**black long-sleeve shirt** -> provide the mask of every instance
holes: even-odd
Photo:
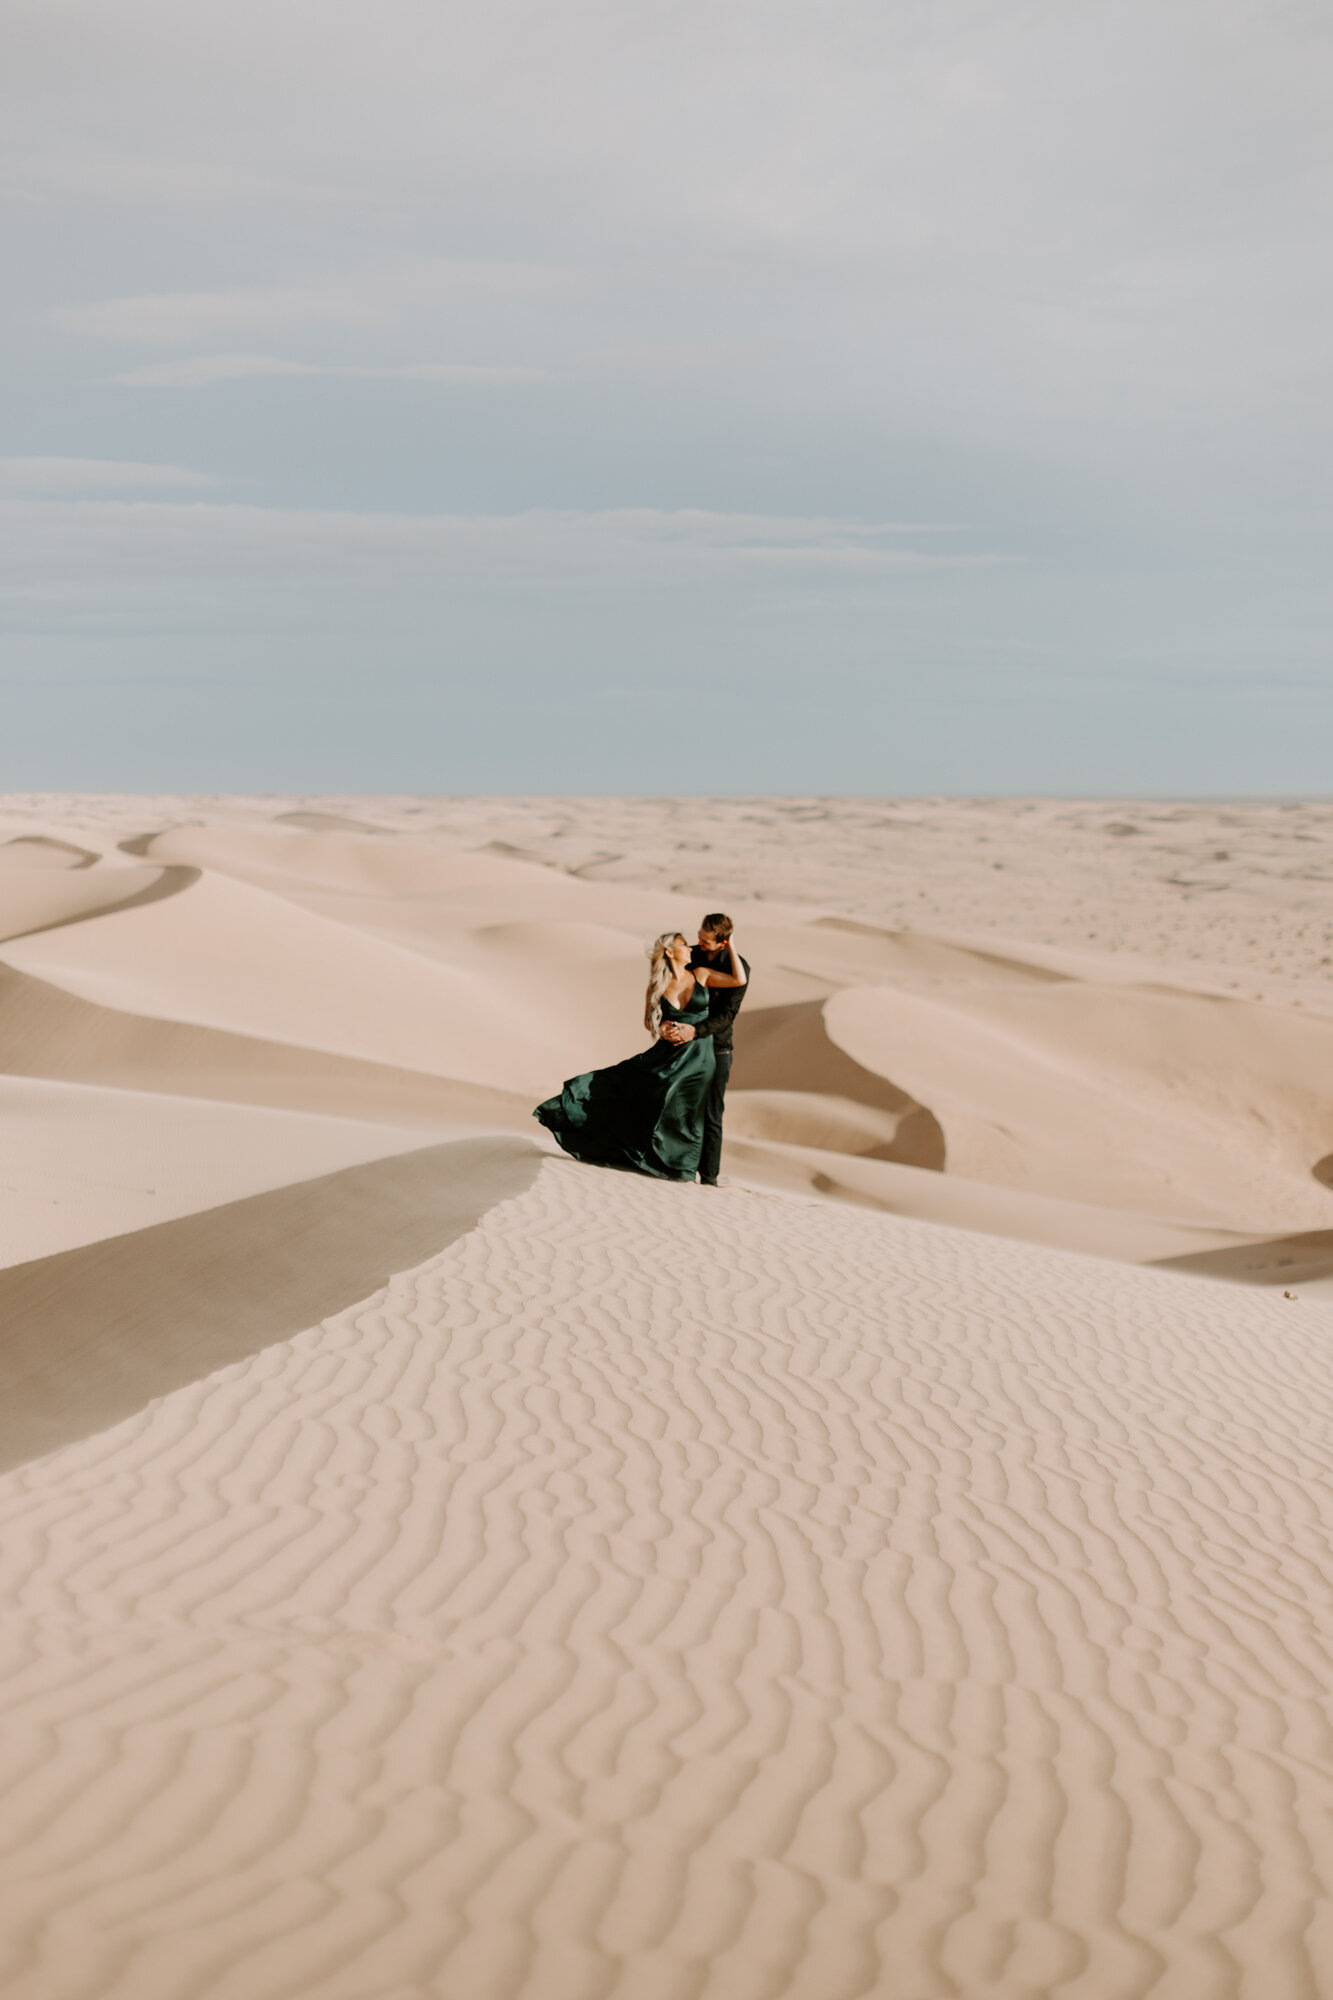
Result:
[[[712,1036],[718,1049],[733,1049],[733,1027],[736,1015],[748,991],[749,965],[742,956],[741,961],[748,983],[740,988],[708,988],[708,1017],[695,1030],[695,1039]],[[720,951],[709,953],[696,946],[691,953],[691,964],[726,972],[730,972],[730,951],[724,946]]]

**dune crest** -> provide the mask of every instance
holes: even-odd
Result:
[[[1214,996],[1071,982],[979,994],[963,988],[930,995],[885,985],[841,991],[824,1005],[829,1036],[864,1068],[892,1068],[896,1082],[931,1104],[947,1134],[951,1164],[973,1178],[1120,1206],[1144,1205],[1188,1219],[1260,1229],[1296,1222],[1315,1227],[1328,1216],[1327,1200],[1311,1183],[1310,1162],[1333,1123],[1333,1022]]]
[[[298,810],[275,815],[275,823],[295,826],[306,830],[324,832],[351,832],[359,834],[376,835],[386,830],[352,817],[318,811]]]
[[[39,834],[11,836],[0,847],[0,860],[21,862],[28,866],[62,869],[81,869],[94,865],[99,858],[97,852],[74,843]]]
[[[790,1136],[796,1138],[799,1124],[812,1131],[828,1101],[845,1100],[851,1108],[851,1130],[858,1133],[857,1143],[837,1148],[938,1171],[945,1167],[947,1141],[934,1113],[884,1076],[854,1060],[827,1032],[825,1006],[819,1002],[802,1002],[782,1007],[768,1007],[745,1017],[744,1032],[740,1035],[731,1079],[740,1099],[748,1092],[813,1093],[817,1101],[804,1119],[790,1107],[786,1118]],[[879,1113],[886,1123],[874,1146],[860,1143],[865,1121],[856,1121],[857,1108]],[[820,1143],[811,1136],[804,1143]]]
[[[90,873],[40,865],[32,870],[25,861],[19,871],[7,868],[4,850],[0,850],[0,942],[7,942],[80,923],[90,918],[136,907],[175,894],[198,879],[199,870],[180,867],[114,867]]]
[[[11,1466],[107,1428],[161,1397],[289,1337],[348,1299],[376,1290],[394,1268],[434,1254],[474,1225],[487,1208],[530,1185],[542,1160],[531,1141],[490,1136],[395,1152],[321,1175],[0,1271],[0,1322],[5,1328],[7,1390],[0,1422],[0,1465]]]
[[[206,1099],[394,1123],[409,1128],[433,1127],[456,1120],[507,1130],[515,1118],[528,1121],[531,1108],[528,1096],[360,1059],[98,1005],[0,963],[0,1069],[17,1076],[84,1082],[172,1098]]]
[[[4,1165],[0,1175],[0,1267],[21,1263],[257,1192],[420,1146],[423,1133],[399,1124],[300,1111],[263,1104],[190,1097],[181,1088],[145,1090],[0,1073],[0,1127],[4,1134]],[[464,1120],[435,1106],[440,1133]]]

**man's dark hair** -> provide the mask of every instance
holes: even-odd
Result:
[[[713,934],[720,944],[725,944],[732,934],[733,924],[730,917],[722,913],[713,913],[703,917],[700,928]]]

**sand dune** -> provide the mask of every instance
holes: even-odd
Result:
[[[728,1096],[727,1131],[731,1139],[752,1138],[806,1146],[880,1160],[904,1159],[913,1165],[942,1167],[942,1139],[935,1159],[921,1159],[922,1148],[912,1143],[912,1120],[930,1118],[931,1138],[939,1131],[935,1121],[913,1104],[893,1113],[846,1097],[803,1090],[762,1090],[738,1088]]]
[[[1303,1296],[1312,1296],[1311,1286],[1321,1286],[1333,1277],[1333,1231],[1325,1228],[1243,1245],[1227,1246],[1154,1260],[1168,1268],[1246,1283],[1290,1286],[1299,1283]]]
[[[417,952],[494,976],[492,953],[499,948],[529,964],[508,969],[509,987],[521,984],[523,971],[542,983],[544,1005],[560,998],[549,977],[553,961],[578,967],[585,946],[589,963],[603,969],[616,957],[635,968],[634,980],[623,989],[641,999],[645,942],[674,923],[696,929],[701,909],[687,898],[628,887],[600,888],[543,865],[507,856],[436,846],[415,838],[370,839],[348,834],[304,835],[279,826],[179,827],[125,846],[160,860],[197,867],[246,882],[339,923],[405,944]],[[770,1005],[827,992],[837,983],[784,967],[781,962],[792,939],[806,936],[810,911],[766,904],[760,913],[741,900],[736,903],[765,954],[763,976]],[[602,970],[581,997],[585,1010],[594,1011],[607,974]],[[630,1013],[636,1024],[642,1009],[635,1004]]]
[[[5,1992],[15,2000],[393,2000],[409,1995],[628,2000],[1077,1995],[1301,2000],[1324,1989],[1333,1959],[1330,1923],[1330,1316],[1251,1292],[743,1190],[712,1196],[549,1162],[535,1184],[381,1293],[3,1481],[9,1849],[0,1864]]]
[[[1333,802],[1322,800],[783,799],[557,798],[229,798],[33,795],[0,801],[0,834],[59,837],[101,852],[116,841],[192,820],[240,828],[269,826],[285,814],[332,816],[456,850],[504,849],[563,873],[613,853],[626,880],[657,900],[680,895],[694,908],[723,894],[736,900],[795,903],[875,927],[971,937],[994,951],[1048,946],[1098,960],[1104,970],[1170,966],[1174,976],[1253,997],[1291,996],[1310,1008],[1333,1011],[1329,887],[1333,877]]]
[[[927,1172],[891,1159],[747,1132],[749,1096],[740,1094],[740,1131],[729,1117],[728,1161],[748,1183],[1037,1244],[1054,1244],[1092,1256],[1142,1263],[1180,1262],[1180,1268],[1248,1282],[1290,1283],[1270,1252],[1274,1239],[1167,1219],[1153,1214],[1000,1187],[948,1173]],[[1303,1245],[1304,1235],[1289,1240]]]
[[[1040,944],[1100,959],[1103,968],[1170,966],[1174,976],[1253,998],[1287,997],[1326,1013],[1333,1010],[1329,885],[1333,880],[1333,802],[1292,800],[824,799],[460,799],[375,800],[375,816],[385,824],[473,846],[504,841],[555,867],[574,869],[612,854],[611,870],[624,882],[711,899],[724,882],[760,899],[794,900],[878,927],[971,936],[998,952]]]
[[[639,1047],[644,938],[697,919],[676,885],[666,894],[628,880],[588,880],[588,852],[566,854],[564,866],[444,843],[425,826],[406,831],[391,801],[357,810],[239,803],[128,832],[123,824],[85,833],[115,860],[78,872],[22,870],[25,889],[9,906],[28,935],[4,945],[3,964],[98,1010],[99,1039],[121,1045],[119,1064],[49,1050],[53,1038],[85,1048],[90,1018],[47,1035],[36,1057],[0,1007],[0,1047],[24,1043],[10,1067],[55,1075],[373,1118],[468,1120],[475,1107],[441,1102],[440,1085],[493,1093],[502,1128],[575,1070],[617,1060]],[[1061,946],[967,939],[726,892],[756,967],[732,1084],[735,1138],[836,1154],[837,1158],[892,1160],[1174,1228],[1214,1231],[1213,1244],[1299,1233],[1327,1225],[1330,1192],[1313,1171],[1333,1135],[1333,1024],[1292,1004],[1228,1002],[1185,971]],[[800,812],[792,860],[798,878],[828,813]],[[128,1022],[168,1024],[127,1064]],[[181,1029],[233,1038],[208,1052],[181,1040]],[[35,838],[53,839],[49,801]]]
[[[215,1100],[395,1123],[410,1129],[460,1123],[500,1129],[531,1123],[529,1096],[300,1047],[96,1005],[8,967],[0,959],[0,1070],[19,1076],[94,1083],[149,1094]]]
[[[1281,1009],[1177,992],[1095,986],[1073,981],[1016,991],[928,996],[881,986],[841,992],[828,1002],[823,1013],[829,1036],[865,1068],[891,1067],[895,1081],[932,1107],[946,1134],[951,1164],[969,1177],[1126,1207],[1136,1202],[1187,1218],[1262,1228],[1300,1221],[1313,1226],[1327,1215],[1326,1195],[1310,1172],[1333,1122],[1333,1023]]]
[[[77,923],[90,916],[137,905],[167,895],[197,879],[197,870],[172,867],[128,867],[76,873],[43,863],[9,863],[4,849],[0,849],[0,940],[8,940]]]
[[[33,798],[0,805],[0,1318],[8,1373],[1,1424],[0,1985],[6,2000],[1234,2000],[1310,2000],[1333,1987],[1333,1500],[1333,908],[1333,810],[1049,802]],[[646,941],[719,905],[732,911],[755,972],[739,1026],[721,1191],[668,1186],[574,1165],[530,1117],[565,1075],[639,1049]]]
[[[168,829],[144,841],[144,852],[153,859],[201,867],[322,907],[320,897],[369,902],[382,909],[401,899],[434,905],[434,914],[477,923],[498,920],[541,922],[581,916],[594,921],[595,912],[630,912],[641,923],[650,899],[632,889],[609,897],[538,864],[482,853],[446,849],[407,837],[388,838],[356,832],[295,830],[275,824],[261,827],[196,826]],[[653,899],[652,917],[663,905]]]
[[[0,1213],[0,1266],[18,1263],[226,1201],[419,1145],[422,1135],[400,1125],[307,1114],[247,1104],[210,1102],[174,1092],[147,1092],[0,1074],[0,1124],[5,1136]]]
[[[281,1187],[0,1271],[0,1322],[5,1328],[6,1398],[0,1421],[0,1465],[10,1466],[106,1428],[163,1396],[301,1331],[349,1299],[377,1289],[394,1269],[421,1261],[475,1225],[487,1207],[531,1184],[542,1158],[530,1140],[489,1137],[408,1150]]]
[[[944,1134],[932,1112],[882,1075],[854,1060],[828,1033],[825,1007],[817,1002],[802,1002],[792,1006],[763,1008],[747,1019],[732,1074],[741,1105],[748,1091],[814,1095],[810,1112],[803,1115],[788,1103],[784,1120],[786,1130],[756,1135],[788,1138],[796,1143],[820,1144],[814,1133],[828,1130],[829,1110],[843,1100],[852,1110],[852,1131],[864,1132],[859,1116],[867,1108],[893,1121],[893,1128],[872,1147],[859,1142],[837,1150],[866,1153],[929,1169],[943,1169],[946,1149]],[[743,1109],[741,1131],[747,1129]]]
[[[347,832],[373,834],[384,830],[359,819],[324,812],[297,810],[276,815],[276,823],[296,826],[314,831]]]
[[[334,923],[259,889],[209,871],[180,896],[9,944],[3,949],[6,963],[98,1004],[500,1087],[536,1090],[560,1058],[541,1034],[542,1014],[475,977]]]
[[[93,865],[99,858],[97,853],[73,843],[41,835],[17,835],[0,844],[0,862],[20,862],[30,866],[62,869],[83,868]]]

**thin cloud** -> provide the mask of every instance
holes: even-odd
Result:
[[[190,389],[206,387],[219,382],[272,377],[325,377],[464,385],[498,385],[530,383],[549,379],[548,372],[535,367],[441,362],[400,365],[325,364],[258,354],[208,354],[132,369],[107,378],[122,385]]]
[[[429,259],[424,257],[340,274],[301,285],[211,291],[146,293],[60,307],[47,315],[49,323],[63,331],[101,340],[170,344],[241,332],[269,332],[307,326],[378,327],[393,323],[406,314],[474,302],[490,303],[549,298],[585,289],[587,280],[571,268],[518,260]]]
[[[33,501],[8,508],[4,573],[9,589],[27,594],[66,582],[84,598],[91,587],[168,589],[221,582],[357,588],[409,587],[425,601],[442,590],[532,590],[560,595],[579,589],[615,594],[648,588],[765,589],[774,575],[819,575],[848,589],[888,576],[995,564],[990,554],[928,552],[902,544],[912,530],[902,524],[661,509],[533,510],[511,514],[404,514],[268,508],[210,503]]]

